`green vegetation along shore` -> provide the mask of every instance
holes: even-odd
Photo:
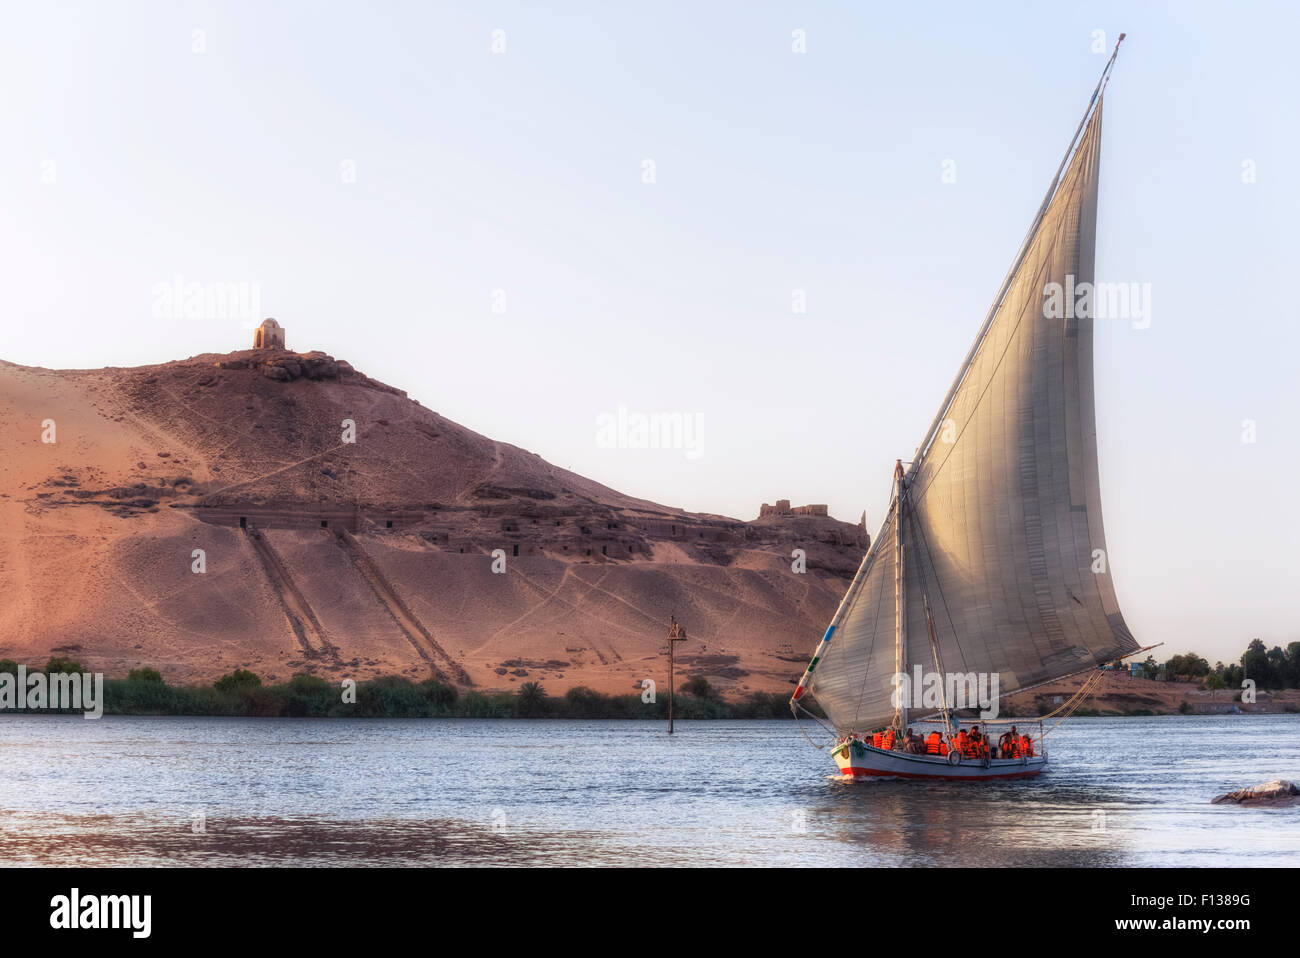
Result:
[[[417,682],[397,675],[360,682],[331,683],[314,675],[298,675],[283,683],[264,685],[258,675],[240,668],[209,685],[170,685],[152,668],[138,668],[125,679],[103,680],[103,714],[280,717],[637,719],[667,719],[669,697],[662,692],[649,702],[639,693],[610,696],[579,686],[559,696],[549,695],[538,682],[524,682],[517,691],[464,691],[432,678]],[[1230,699],[1241,702],[1243,684],[1257,684],[1260,689],[1285,690],[1300,687],[1300,641],[1269,649],[1258,639],[1252,640],[1237,664],[1211,666],[1197,654],[1176,655],[1163,664],[1150,657],[1139,667],[1146,677],[1165,679],[1203,690],[1236,690]],[[703,676],[691,676],[678,688],[673,715],[682,719],[791,719],[787,694],[758,692],[736,701],[726,700]],[[43,667],[27,668],[27,673],[85,673],[87,669],[74,660],[52,656]],[[1077,716],[1158,714],[1145,707],[1110,711],[1086,708],[1076,711]],[[18,674],[18,662],[2,659],[0,673]],[[1002,715],[1016,718],[1022,710],[1004,707]],[[1192,709],[1185,700],[1177,710],[1187,715]],[[810,696],[804,704],[820,714]],[[1280,710],[1292,713],[1296,708],[1288,702]],[[1028,708],[1023,715],[1039,714]]]
[[[313,675],[297,675],[285,683],[266,685],[252,672],[240,669],[224,676],[211,685],[170,685],[152,668],[134,669],[126,679],[104,679],[104,714],[281,717],[649,719],[667,719],[668,696],[660,692],[653,701],[644,701],[641,694],[610,696],[583,687],[573,688],[561,696],[550,696],[537,682],[525,682],[517,692],[464,692],[431,678],[417,683],[398,675],[353,683],[332,683]],[[682,719],[762,719],[791,717],[786,694],[755,693],[737,702],[724,701],[703,676],[694,676],[678,688],[673,715]],[[52,657],[43,668],[27,670],[51,674],[87,671],[78,661]],[[17,675],[18,664],[10,660],[0,660],[0,671]]]

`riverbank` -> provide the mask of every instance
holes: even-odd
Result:
[[[152,669],[137,669],[126,679],[104,679],[102,709],[105,715],[355,718],[633,719],[644,720],[668,719],[668,694],[648,689],[641,694],[608,695],[583,687],[570,688],[563,696],[550,696],[538,683],[526,683],[516,691],[459,689],[432,678],[417,682],[402,676],[388,676],[367,681],[332,683],[313,675],[299,675],[284,683],[264,685],[254,673],[238,669],[210,685],[169,685]],[[726,700],[703,679],[696,676],[679,688],[673,704],[674,717],[685,719],[752,719],[791,718],[787,695],[757,692],[738,700]],[[0,714],[75,714],[79,709],[18,709],[0,707]],[[78,663],[52,660],[44,672],[81,672]],[[13,663],[0,663],[1,672]]]
[[[571,688],[562,695],[549,695],[540,683],[525,683],[516,690],[472,689],[464,691],[435,679],[416,681],[403,676],[387,676],[361,682],[329,682],[318,676],[298,675],[286,682],[266,685],[252,671],[237,670],[208,685],[171,685],[153,669],[134,669],[126,679],[106,679],[103,684],[102,713],[110,715],[222,716],[235,717],[578,719],[666,720],[668,716],[667,690],[647,689],[640,694],[610,695],[584,687]],[[1300,712],[1300,690],[1259,691],[1254,703],[1234,701],[1234,693],[1227,690],[1212,691],[1192,684],[1133,678],[1124,673],[1107,673],[1096,690],[1073,714],[1088,717],[1106,716],[1282,714]],[[692,676],[678,686],[673,715],[682,719],[791,719],[787,694],[756,692],[742,698],[724,696],[702,676]],[[1027,718],[1053,713],[1077,691],[1081,680],[1077,678],[1006,696],[1001,703],[1000,717]],[[53,659],[41,670],[48,673],[84,671],[76,661]],[[58,710],[17,710],[0,703],[0,714],[41,714]],[[0,673],[17,669],[13,662],[0,661]]]
[[[1082,716],[1134,716],[1191,714],[1195,715],[1276,714],[1300,712],[1300,689],[1256,690],[1254,703],[1237,701],[1241,689],[1212,690],[1194,682],[1160,681],[1132,676],[1125,672],[1106,672],[1094,692],[1075,714]],[[1006,697],[1002,714],[1014,717],[1048,714],[1059,707],[1078,691],[1083,677],[1077,676]]]

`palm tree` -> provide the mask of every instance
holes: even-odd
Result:
[[[520,716],[529,718],[538,717],[544,714],[546,709],[546,694],[544,689],[538,682],[531,681],[521,684],[518,693],[517,709]]]

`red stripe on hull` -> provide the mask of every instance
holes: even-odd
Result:
[[[853,767],[841,769],[841,773],[854,778],[865,777],[900,778],[971,782],[1031,777],[1040,773],[1043,766],[1032,769],[1004,774],[974,775],[959,776],[888,771]]]

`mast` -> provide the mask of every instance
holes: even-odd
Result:
[[[896,614],[895,643],[895,677],[905,677],[906,661],[906,619],[903,530],[902,514],[904,486],[904,473],[901,460],[897,460],[894,476],[895,481],[894,514],[895,527],[894,586]],[[900,733],[905,730],[907,718],[907,701],[903,691],[908,684],[896,679],[899,696],[899,704],[895,712],[894,723]]]

